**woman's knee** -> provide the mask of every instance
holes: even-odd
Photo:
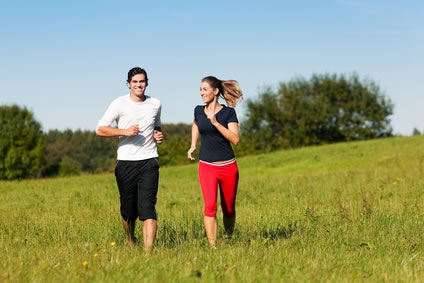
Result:
[[[216,217],[217,207],[217,206],[212,204],[208,205],[205,204],[204,211],[204,215],[210,217]]]

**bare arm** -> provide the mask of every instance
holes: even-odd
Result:
[[[215,109],[216,105],[213,105],[212,109],[207,109],[207,117],[210,121],[213,126],[231,143],[235,145],[237,145],[239,141],[239,132],[238,123],[236,122],[232,122],[228,123],[228,129],[222,125],[217,121],[215,113]]]
[[[133,125],[127,129],[123,129],[115,128],[108,126],[102,126],[97,129],[96,134],[98,136],[110,137],[121,136],[134,136],[138,134],[139,130],[139,129],[138,125]]]
[[[192,153],[194,153],[196,149],[196,146],[199,135],[199,131],[198,126],[196,121],[194,119],[192,127],[192,133],[191,146],[189,150],[188,151],[188,159],[190,160],[194,160],[196,159],[192,157]]]
[[[219,132],[230,142],[235,145],[237,145],[239,142],[239,131],[238,124],[239,123],[233,122],[228,123],[228,129],[222,125],[215,119],[214,123],[212,123]]]

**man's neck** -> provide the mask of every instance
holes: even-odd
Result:
[[[138,96],[132,93],[130,93],[130,97],[132,101],[137,102],[144,102],[146,100],[146,96],[143,94],[140,96]]]

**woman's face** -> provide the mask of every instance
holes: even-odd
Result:
[[[208,104],[212,102],[215,99],[219,92],[219,89],[215,88],[215,89],[210,86],[206,81],[204,81],[201,83],[200,90],[200,94],[204,103]]]

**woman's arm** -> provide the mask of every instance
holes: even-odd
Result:
[[[228,123],[228,129],[222,125],[215,119],[214,118],[214,122],[212,124],[226,139],[234,145],[237,145],[239,142],[239,132],[238,123],[236,122],[232,122]]]
[[[195,151],[196,150],[196,146],[199,135],[199,131],[198,126],[196,121],[194,119],[192,127],[192,133],[191,146],[189,150],[188,151],[188,159],[190,160],[194,160],[196,159],[192,157],[192,155]]]
[[[231,143],[235,145],[237,145],[239,141],[239,132],[238,123],[236,122],[232,122],[228,123],[228,129],[222,125],[217,121],[215,113],[215,109],[216,105],[213,105],[211,109],[207,109],[206,112],[207,117],[213,126]]]

